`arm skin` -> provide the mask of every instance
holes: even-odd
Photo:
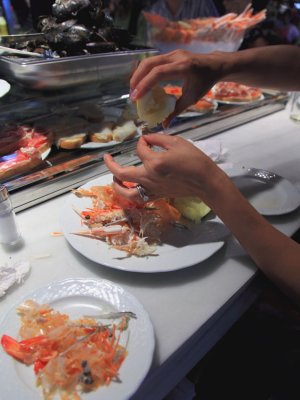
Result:
[[[174,112],[163,122],[166,127],[172,118],[179,114],[208,92],[211,87],[218,81],[231,81],[259,87],[276,89],[287,91],[300,90],[300,48],[292,45],[278,45],[251,49],[235,52],[215,52],[207,54],[196,54],[181,50],[177,50],[168,54],[151,57],[142,61],[132,76],[130,83],[132,100],[136,100],[141,97],[153,86],[163,80],[178,79],[183,80],[183,92],[182,97],[178,99]]]
[[[180,137],[157,134],[151,134],[140,138],[137,147],[137,153],[143,164],[136,166],[121,166],[115,162],[111,156],[106,153],[105,158],[106,165],[114,175],[114,189],[120,195],[132,201],[141,201],[135,188],[129,189],[122,185],[123,180],[139,183],[144,186],[147,194],[152,198],[167,197],[198,196],[219,216],[251,257],[259,268],[293,300],[300,304],[300,246],[295,242],[274,228],[253,208],[223,171],[208,157],[191,143]],[[151,150],[151,146],[160,146],[166,151],[158,152]]]

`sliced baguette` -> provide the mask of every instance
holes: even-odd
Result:
[[[124,122],[122,125],[117,126],[113,131],[113,139],[117,142],[122,142],[131,138],[137,133],[137,128],[133,120]]]
[[[77,134],[66,137],[62,137],[58,139],[56,143],[58,148],[68,150],[70,150],[78,148],[85,142],[87,135],[86,133],[79,133],[81,134]]]
[[[89,137],[92,142],[105,143],[109,142],[113,140],[113,132],[112,127],[113,129],[114,123],[112,122],[104,122],[98,131],[90,133],[89,136]]]

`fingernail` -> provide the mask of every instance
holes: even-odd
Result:
[[[130,98],[133,100],[137,99],[136,98],[138,93],[137,89],[134,89],[130,94]]]

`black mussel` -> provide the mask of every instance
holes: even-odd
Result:
[[[40,15],[37,26],[39,32],[44,32],[49,30],[53,28],[57,28],[57,19],[51,16],[43,16],[45,15],[41,16]]]
[[[86,45],[86,49],[87,49],[89,53],[93,53],[110,52],[117,51],[118,49],[115,43],[111,42],[105,42],[101,41],[103,42],[88,42]]]
[[[72,26],[69,29],[64,32],[64,36],[63,40],[65,45],[68,46],[76,46],[80,45],[84,46],[89,41],[90,37],[90,32],[86,27],[82,25],[77,24]]]
[[[90,7],[90,0],[56,0],[52,6],[52,12],[53,16],[54,16],[61,21],[69,19],[77,16],[77,14],[79,11]]]
[[[67,30],[71,28],[73,26],[77,24],[77,20],[75,19],[69,19],[71,20],[67,20],[60,23],[60,26],[62,30]]]

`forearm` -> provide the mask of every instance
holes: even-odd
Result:
[[[221,72],[222,80],[228,81],[232,81],[265,88],[270,88],[287,91],[300,90],[300,48],[296,46],[271,46],[245,50],[234,53],[220,53],[223,60],[221,67]]]
[[[264,274],[267,276],[287,294],[300,304],[300,246],[295,242],[277,230],[270,224],[252,207],[230,180],[226,180],[222,179],[222,185],[216,184],[218,188],[207,200],[212,209],[222,220],[231,231]]]

